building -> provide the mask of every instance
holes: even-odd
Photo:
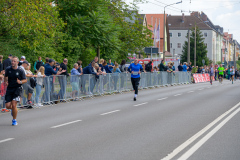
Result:
[[[205,38],[204,42],[207,47],[208,54],[207,55],[211,60],[212,58],[212,49],[213,51],[212,44],[212,37],[214,36],[212,31],[211,27],[204,23],[201,19],[196,17],[192,15],[185,16],[183,13],[182,16],[175,16],[169,15],[167,19],[168,19],[169,32],[170,40],[170,52],[173,53],[174,56],[177,55],[179,56],[182,55],[183,46],[186,40],[187,41],[188,41],[187,37],[188,33],[188,30],[190,30],[196,25],[202,33],[204,38]]]

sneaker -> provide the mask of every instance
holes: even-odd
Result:
[[[33,103],[30,101],[27,102],[28,105],[32,105]]]
[[[37,104],[38,107],[42,107],[43,105],[40,103]]]
[[[136,97],[135,98],[134,96],[133,101],[136,101]]]
[[[5,112],[11,112],[7,109],[5,108],[0,111],[4,113]]]
[[[18,125],[17,121],[13,119],[12,122],[12,126],[14,126]]]

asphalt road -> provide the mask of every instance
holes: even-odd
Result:
[[[102,97],[81,101],[67,103],[63,103],[56,105],[43,107],[39,109],[21,110],[18,114],[18,126],[11,126],[11,117],[9,113],[0,113],[0,160],[161,160],[176,159],[183,160],[187,159],[194,160],[240,160],[240,138],[239,134],[240,128],[240,97],[240,81],[236,81],[233,85],[230,81],[225,80],[222,85],[215,81],[212,86],[208,83],[194,84],[176,86],[144,90],[139,90],[139,95],[136,102],[133,101],[133,92]]]

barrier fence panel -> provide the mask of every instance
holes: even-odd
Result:
[[[58,100],[63,101],[64,101],[68,98],[66,98],[67,82],[67,77],[64,75],[56,75],[52,76],[49,76],[50,88],[50,100],[51,102],[60,101]]]
[[[110,83],[111,91],[114,92],[120,92],[120,82],[121,84],[120,79],[120,73],[112,73],[111,76]]]

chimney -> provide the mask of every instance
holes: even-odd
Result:
[[[191,14],[191,16],[194,16],[199,18],[199,13],[197,11],[193,11]]]
[[[207,21],[208,18],[207,15],[203,14],[202,16],[202,20],[205,21]]]
[[[184,23],[184,13],[182,13],[182,23]]]

